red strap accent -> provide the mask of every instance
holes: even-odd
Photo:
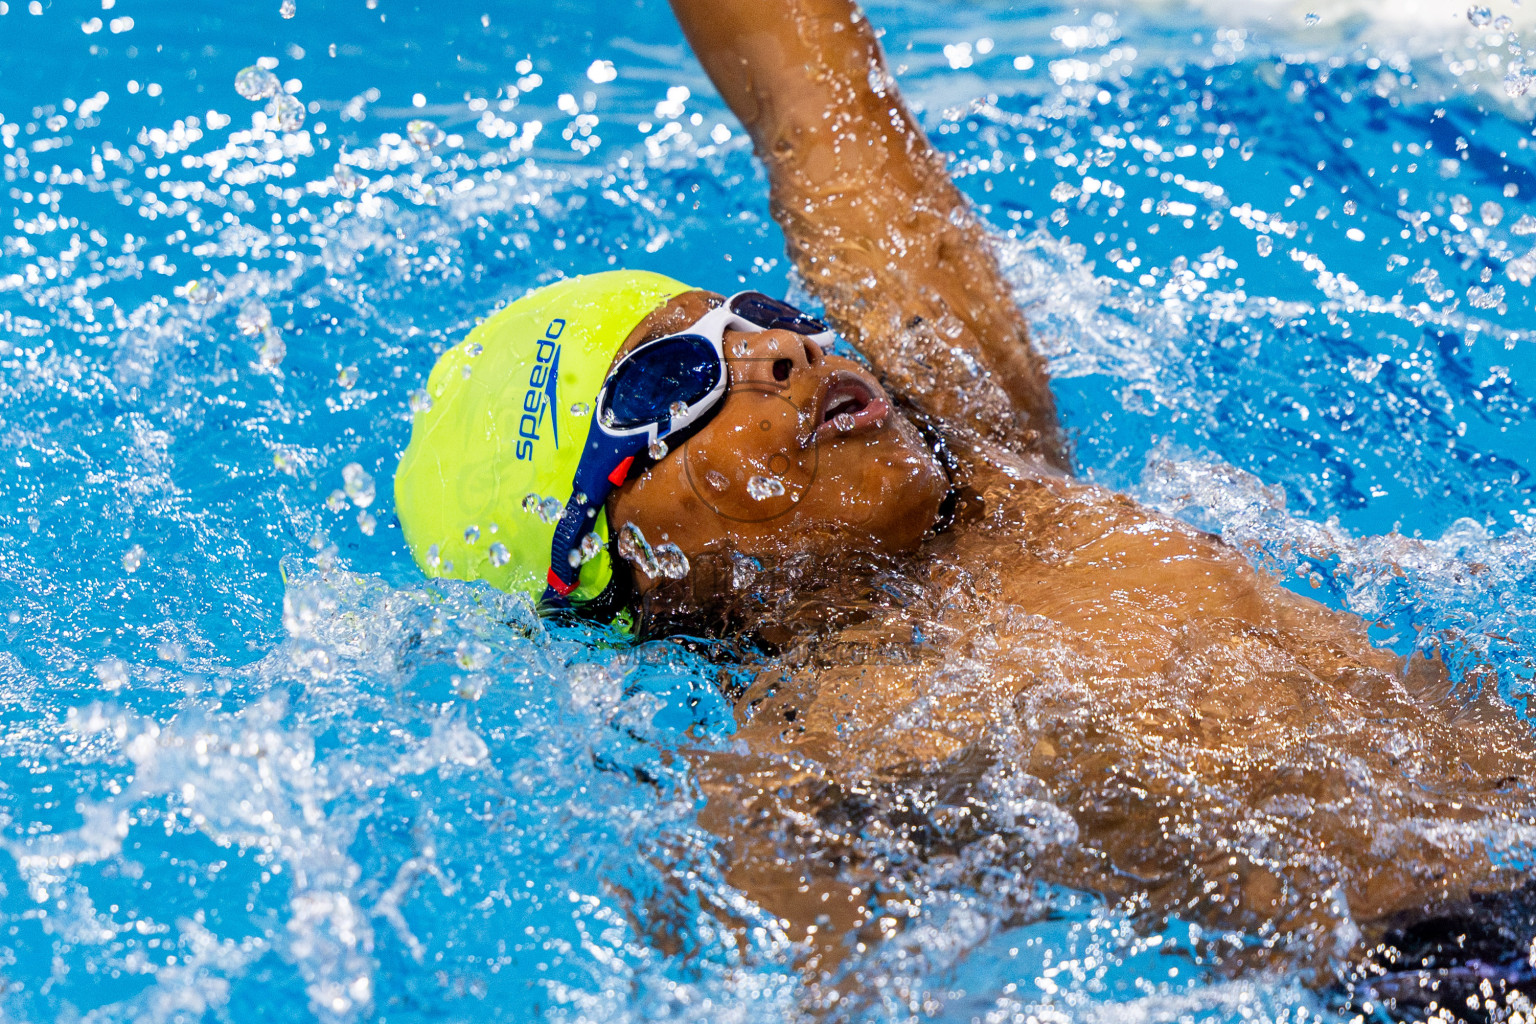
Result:
[[[558,594],[563,597],[568,596],[571,591],[575,589],[576,583],[565,583],[556,573],[553,567],[548,570],[547,579],[548,585]]]
[[[610,473],[608,478],[614,486],[621,486],[627,478],[628,473],[634,461],[634,455],[626,458]]]

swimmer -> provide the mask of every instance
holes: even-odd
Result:
[[[555,283],[498,311],[437,363],[395,483],[405,539],[427,574],[485,581],[561,609],[654,635],[679,630],[744,638],[734,747],[690,754],[706,802],[700,822],[723,839],[726,877],[806,944],[802,967],[831,1002],[841,959],[899,934],[924,881],[907,865],[948,863],[957,879],[1025,907],[1038,882],[1096,892],[1153,931],[1172,918],[1200,926],[1200,955],[1227,968],[1279,967],[1404,1011],[1437,1003],[1465,1013],[1467,993],[1532,991],[1536,898],[1523,867],[1532,861],[1536,754],[1530,726],[1492,692],[1460,698],[1440,662],[1373,649],[1363,622],[1286,591],[1221,539],[1074,476],[1045,371],[980,223],[901,100],[869,22],[850,0],[672,0],[685,34],[768,168],[771,204],[801,278],[824,306],[828,323],[756,292],[727,297],[651,273],[616,271]]]

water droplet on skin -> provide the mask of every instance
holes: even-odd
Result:
[[[299,130],[305,122],[305,110],[303,104],[296,98],[287,94],[279,94],[271,99],[267,108],[267,115],[274,120],[282,132],[293,132]]]
[[[135,544],[122,556],[122,564],[124,571],[130,574],[135,573],[142,563],[146,551],[141,545]]]
[[[295,17],[296,13],[296,4],[295,0],[282,0],[280,7],[280,14],[283,19],[291,19]]]
[[[706,474],[705,478],[708,485],[717,492],[725,492],[729,487],[729,480],[725,475],[716,470],[709,470]]]
[[[478,542],[480,534],[479,527],[475,525],[471,525],[465,528],[464,535],[464,539],[466,543],[472,545]]]
[[[326,505],[328,509],[334,513],[339,513],[345,510],[348,504],[348,500],[344,491],[340,489],[334,489],[326,499]]]
[[[686,576],[691,568],[689,561],[684,553],[675,544],[663,543],[655,548],[655,560],[660,575],[672,579],[680,579]]]
[[[834,427],[839,431],[845,433],[852,431],[856,425],[855,417],[850,413],[845,412],[839,414],[833,418],[832,422]]]
[[[500,542],[495,542],[491,544],[488,553],[491,564],[496,567],[501,567],[506,565],[510,560],[510,553],[504,544]]]
[[[344,490],[347,497],[359,508],[367,508],[374,500],[376,495],[374,479],[359,463],[354,462],[346,465],[343,469]]]
[[[668,453],[668,447],[664,441],[658,440],[651,443],[647,449],[649,457],[654,461],[658,461],[665,457]]]
[[[429,411],[433,406],[430,396],[424,389],[414,389],[409,396],[409,409],[414,414],[420,414]]]
[[[235,89],[242,97],[252,101],[260,101],[274,96],[280,91],[281,85],[275,74],[263,68],[253,65],[245,68],[238,72],[235,79]]]
[[[617,549],[619,555],[649,577],[654,578],[660,574],[652,548],[640,528],[631,523],[625,523],[619,534]]]
[[[368,536],[373,536],[376,526],[376,518],[370,513],[366,511],[360,511],[357,519],[357,523],[362,533]]]
[[[543,521],[550,523],[558,521],[563,513],[563,503],[555,497],[546,497],[538,504],[538,514]]]
[[[764,500],[774,497],[781,496],[786,492],[783,482],[777,478],[754,475],[749,480],[747,486],[749,495],[755,500]]]
[[[423,149],[431,149],[443,141],[445,134],[435,123],[425,119],[415,119],[407,123],[407,137],[416,146]]]
[[[580,418],[585,418],[590,416],[591,409],[589,405],[581,402],[576,402],[570,408],[570,414],[575,417]]]
[[[618,543],[618,554],[650,578],[664,577],[674,579],[680,579],[687,575],[691,567],[685,554],[675,544],[665,543],[652,548],[641,530],[632,523],[626,523],[620,531]]]

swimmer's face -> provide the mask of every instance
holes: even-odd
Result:
[[[684,443],[616,492],[607,505],[612,530],[633,522],[652,545],[673,542],[693,561],[708,553],[772,558],[870,549],[893,553],[914,549],[934,522],[948,484],[946,475],[913,426],[893,408],[888,396],[867,370],[855,362],[823,352],[813,342],[788,330],[726,333],[724,344],[731,378],[726,398],[709,422]],[[690,292],[669,302],[636,328],[620,351],[621,355],[645,340],[688,327],[721,300],[711,293]],[[634,577],[642,594],[656,584],[637,566]]]

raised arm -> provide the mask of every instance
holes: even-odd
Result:
[[[1029,344],[1027,329],[995,259],[986,231],[948,176],[944,163],[907,110],[889,73],[872,27],[853,0],[671,0],[679,22],[708,74],[749,132],[770,176],[772,212],[785,234],[791,258],[838,328],[871,360],[890,388],[931,416],[974,429],[1019,450],[1040,452],[1062,468],[1067,464],[1044,362]]]

